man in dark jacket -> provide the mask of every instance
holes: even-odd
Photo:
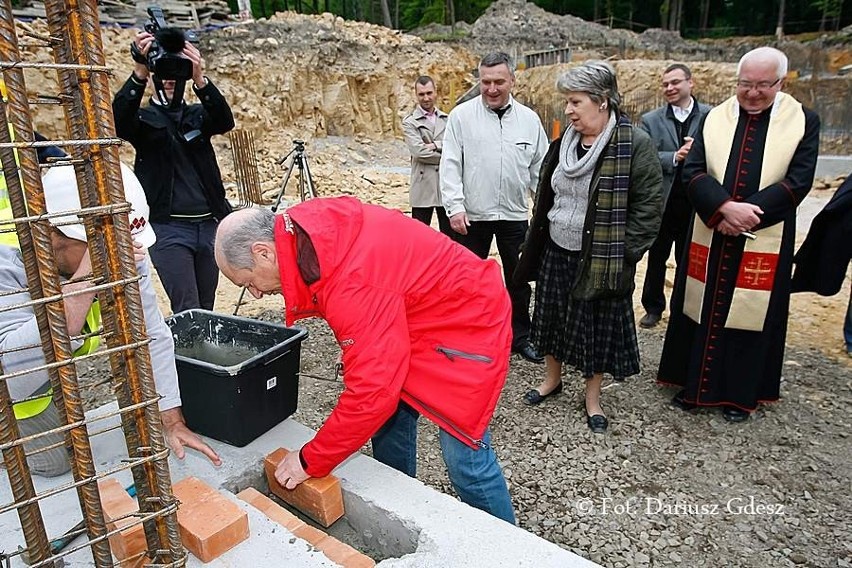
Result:
[[[169,299],[174,313],[193,308],[213,309],[218,273],[214,258],[213,243],[218,222],[232,211],[226,198],[221,176],[210,139],[213,135],[226,133],[235,126],[232,112],[221,93],[203,73],[203,60],[196,46],[185,42],[181,55],[192,62],[192,87],[201,103],[188,105],[182,99],[183,88],[176,81],[164,80],[146,107],[140,107],[150,73],[147,65],[137,61],[133,72],[112,102],[118,136],[131,143],[136,151],[135,172],[145,191],[150,208],[150,221],[158,241],[149,251]],[[143,31],[133,41],[143,61],[155,38]],[[174,104],[169,104],[174,96],[179,98]]]
[[[663,214],[659,233],[649,252],[641,300],[646,312],[639,322],[640,327],[651,328],[658,324],[666,307],[665,288],[666,265],[674,243],[675,249],[675,263],[680,262],[692,214],[692,207],[688,200],[681,173],[694,137],[703,118],[710,110],[709,106],[698,102],[692,94],[694,86],[690,69],[685,64],[675,63],[666,68],[662,77],[662,91],[667,103],[643,115],[638,126],[650,135],[656,146],[663,174]]]
[[[823,296],[832,296],[840,292],[852,255],[852,175],[849,175],[825,207],[814,219],[805,240],[793,259],[796,266],[792,281],[792,292],[811,291]],[[844,336],[847,354],[852,355],[852,295],[846,314],[844,329]]]

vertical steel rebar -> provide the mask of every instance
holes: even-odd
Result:
[[[61,295],[60,277],[53,249],[52,228],[48,220],[31,224],[32,245],[42,290],[45,295]],[[4,73],[8,91],[8,119],[18,140],[25,142],[34,141],[30,110],[22,70],[11,68]],[[61,396],[56,399],[64,410],[64,418],[69,423],[83,421],[85,417],[74,365],[66,365],[58,368],[59,385],[54,384],[54,393],[61,392]],[[42,214],[46,211],[36,151],[20,151],[18,154],[23,187],[30,214]],[[46,305],[47,319],[54,356],[57,361],[71,360],[73,354],[65,318],[64,303],[54,302]],[[94,477],[95,471],[88,434],[84,425],[69,430],[72,453],[72,470],[77,480]],[[107,534],[96,485],[92,483],[79,487],[78,492],[91,535],[95,537]],[[12,17],[10,3],[4,0],[0,19],[5,27],[2,43],[2,57],[8,61],[20,61],[20,56]],[[108,542],[105,540],[92,545],[96,567],[112,566],[112,559]]]
[[[115,132],[108,81],[104,73],[78,69],[60,71],[59,76],[69,133],[73,138],[98,139],[113,136]],[[101,41],[96,2],[92,0],[49,0],[45,4],[57,62],[103,66],[105,62]],[[77,176],[85,206],[124,201],[119,157],[117,147],[93,145],[79,151],[74,157],[83,159],[83,166],[77,168]],[[104,240],[93,261],[96,270],[122,278],[135,275],[135,264],[127,216],[119,215],[102,220],[95,231],[94,223],[86,225],[89,238]],[[110,359],[113,376],[120,378],[116,390],[120,407],[157,399],[148,347],[111,354]],[[100,295],[109,309],[102,311],[104,328],[118,346],[144,339],[144,330],[131,314],[143,314],[138,285],[134,283],[126,286],[116,286],[109,295]],[[157,407],[153,404],[121,416],[130,457],[141,457],[139,448],[149,448],[146,453],[160,453],[166,449]],[[133,473],[142,514],[161,510],[174,501],[166,459],[162,458],[134,468]],[[166,514],[144,524],[149,550],[168,550],[169,562],[185,558],[174,514]]]
[[[65,424],[79,424],[68,430],[65,437],[80,504],[85,520],[96,567],[113,566],[98,490],[94,465],[65,315],[63,302],[38,303],[42,297],[61,296],[62,288],[53,247],[54,229],[47,219],[21,221],[20,218],[45,214],[44,196],[35,148],[31,146],[34,135],[10,0],[0,0],[0,58],[9,94],[8,103],[0,102],[0,159],[4,173],[46,362],[69,362],[47,370],[55,404]],[[176,519],[176,501],[172,492],[167,460],[168,451],[162,429],[149,350],[145,342],[143,310],[128,220],[126,214],[100,213],[83,215],[95,282],[109,284],[109,290],[99,292],[105,339],[110,347],[109,359],[121,410],[122,423],[139,500],[148,547],[147,565],[185,567],[186,554],[181,544]],[[69,138],[83,142],[66,145],[73,159],[82,208],[125,202],[108,82],[95,0],[46,0],[45,5],[52,46]],[[0,377],[0,443],[6,444],[3,455],[27,546],[28,563],[53,567],[48,539],[22,445],[14,443],[20,436],[6,382]],[[9,129],[5,127],[7,116],[18,147],[16,160]]]
[[[42,561],[51,556],[47,535],[38,505],[34,503],[17,508],[30,558],[36,562]],[[27,463],[23,446],[17,446],[3,452],[13,496],[16,501],[31,500],[36,495]],[[14,152],[11,148],[1,148],[0,156],[14,217],[24,216],[26,211],[19,173]],[[0,58],[14,61],[18,54],[17,41],[10,1],[4,0],[0,3]],[[0,425],[0,441],[9,442],[20,436],[13,412],[7,384],[3,380],[0,389],[0,399],[2,406]],[[34,308],[46,356],[55,358],[54,344],[50,336],[48,310],[43,304]],[[32,255],[24,254],[24,264],[34,298],[43,297],[44,291],[36,260]],[[4,101],[0,105],[0,142],[11,142],[11,136],[7,127],[7,105]],[[33,249],[34,237],[28,225],[17,224],[19,242],[29,250]],[[7,86],[20,87],[23,83],[23,75],[20,70],[8,69],[3,74]],[[53,369],[48,375],[54,388],[59,385],[59,373]],[[13,108],[21,103],[20,96],[10,95],[10,102],[14,99]],[[31,164],[32,156],[23,151],[20,155],[25,162],[29,158]],[[70,447],[70,434],[65,441]]]

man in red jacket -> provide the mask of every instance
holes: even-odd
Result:
[[[278,465],[276,479],[290,489],[308,478],[324,476],[372,438],[374,458],[409,475],[415,476],[417,420],[421,413],[440,426],[440,444],[451,482],[463,502],[514,524],[515,519],[506,483],[491,446],[488,426],[507,374],[511,337],[511,305],[497,263],[482,260],[447,237],[395,211],[364,204],[351,197],[314,199],[290,208],[280,216],[261,208],[241,210],[228,216],[219,224],[215,249],[216,260],[223,274],[239,286],[245,286],[253,295],[282,294],[285,300],[287,325],[314,315],[326,319],[342,349],[346,387],[333,411],[313,439]]]

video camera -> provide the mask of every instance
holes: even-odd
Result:
[[[198,35],[192,31],[186,31],[167,25],[163,11],[159,6],[150,6],[147,10],[149,17],[149,22],[144,25],[144,29],[154,37],[146,56],[139,51],[134,41],[131,45],[131,53],[134,60],[138,63],[145,64],[156,79],[165,80],[186,81],[190,79],[193,73],[192,62],[181,55],[187,42],[198,43]]]

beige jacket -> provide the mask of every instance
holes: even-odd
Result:
[[[402,123],[405,141],[411,155],[410,194],[410,206],[415,207],[441,207],[442,203],[439,185],[439,168],[444,131],[446,126],[448,115],[436,108],[436,119],[434,125],[430,123],[424,112],[418,104],[413,112],[404,118]],[[426,146],[433,142],[436,146],[435,151]]]

